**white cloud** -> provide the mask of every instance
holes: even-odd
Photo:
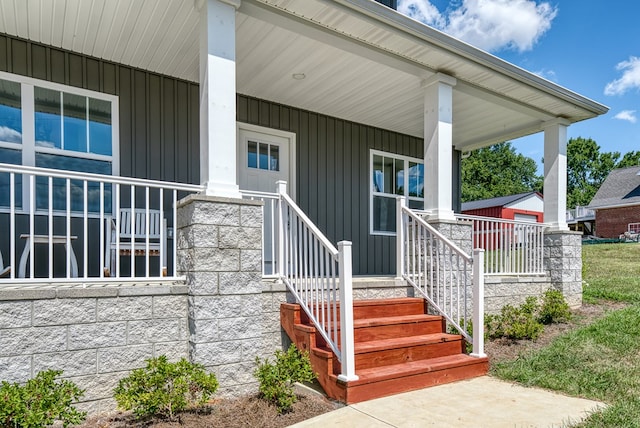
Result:
[[[543,69],[538,71],[533,72],[533,74],[535,74],[539,76],[548,80],[556,82],[557,80],[555,71]]]
[[[14,129],[10,128],[6,126],[0,126],[0,141],[8,142],[13,143],[21,143],[22,139],[21,133]]]
[[[607,84],[604,91],[605,95],[621,95],[634,88],[640,89],[640,58],[631,56],[628,61],[623,61],[617,64],[616,69],[623,72],[622,77]]]
[[[635,110],[623,110],[614,116],[614,119],[624,120],[627,121],[631,123],[636,123],[637,119]]]
[[[496,51],[507,48],[522,51],[530,50],[543,34],[550,28],[551,24],[557,13],[557,9],[547,2],[537,3],[537,0],[463,0],[457,8],[449,9],[443,14],[428,0],[399,0],[398,11],[480,48],[490,51]]]

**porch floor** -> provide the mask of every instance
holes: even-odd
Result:
[[[350,405],[316,417],[292,426],[298,428],[306,428],[334,426],[349,427],[424,427],[428,426],[441,427],[489,427],[493,428],[532,427],[558,427],[579,422],[589,414],[605,407],[604,403],[566,396],[544,390],[525,387],[498,380],[488,376],[476,378],[399,394]]]

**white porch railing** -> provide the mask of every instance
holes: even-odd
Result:
[[[456,214],[456,219],[472,221],[473,235],[473,248],[480,248],[485,250],[485,275],[499,275],[544,274],[543,258],[544,240],[544,231],[547,225],[542,223],[538,223]]]
[[[351,242],[345,241],[339,242],[337,249],[331,243],[287,194],[286,182],[278,181],[276,193],[240,190],[244,198],[263,201],[263,276],[277,278],[282,280],[311,321],[326,344],[336,355],[341,364],[341,380],[356,380],[355,367],[353,324],[352,269]]]
[[[397,203],[397,238],[398,276],[403,278],[430,303],[431,307],[442,316],[466,338],[473,346],[472,356],[484,357],[484,292],[484,250],[480,249],[474,250],[473,257],[468,255],[456,245],[426,222],[420,215],[407,207],[405,199],[400,197]],[[473,332],[469,333],[471,323]]]
[[[4,164],[0,164],[0,251],[7,252],[2,260],[11,268],[0,282],[23,283],[85,283],[93,281],[120,282],[124,280],[178,280],[175,267],[177,252],[175,225],[177,200],[190,193],[201,191],[201,186],[149,180]],[[62,258],[58,244],[64,245]]]
[[[262,234],[263,238],[262,249],[262,261],[263,259],[262,273],[264,278],[277,278],[279,275],[276,267],[278,252],[278,234],[279,204],[280,196],[276,193],[261,192],[257,191],[241,190],[240,192],[245,199],[254,200],[259,200],[263,202],[263,229]]]
[[[571,221],[586,220],[591,220],[595,219],[595,211],[586,207],[582,206],[577,206],[573,209],[566,210],[566,221],[571,222]]]

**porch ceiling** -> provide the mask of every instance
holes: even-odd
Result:
[[[541,131],[544,123],[559,117],[575,122],[603,114],[607,108],[399,14],[370,0],[243,0],[237,15],[237,92],[415,136],[423,137],[423,100],[421,82],[440,70],[459,79],[454,91],[453,140],[458,149],[466,150]],[[187,0],[0,0],[0,32],[115,62],[193,81],[198,81],[199,60],[198,15],[196,1]],[[304,80],[293,79],[295,73],[304,73]]]

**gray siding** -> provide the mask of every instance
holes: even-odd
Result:
[[[156,74],[7,36],[0,34],[0,71],[8,72],[119,96],[120,154],[120,175],[192,183],[199,183],[199,93],[197,84]]]
[[[238,99],[238,121],[293,132],[297,134],[297,202],[332,242],[347,240],[353,241],[353,255],[354,275],[374,275],[395,274],[395,237],[372,235],[369,232],[369,150],[373,149],[420,158],[423,156],[423,143],[421,139],[298,109],[240,95]]]
[[[120,154],[120,175],[199,184],[199,96],[197,84],[89,57],[0,34],[0,70],[119,96]],[[242,122],[293,132],[297,134],[297,201],[307,214],[332,241],[349,240],[353,242],[354,275],[395,274],[395,237],[369,235],[369,150],[374,149],[421,158],[423,154],[423,143],[421,139],[245,96],[239,94],[237,119]],[[454,154],[454,181],[459,173],[455,166],[459,155]],[[456,197],[458,186],[454,186],[454,201]]]

